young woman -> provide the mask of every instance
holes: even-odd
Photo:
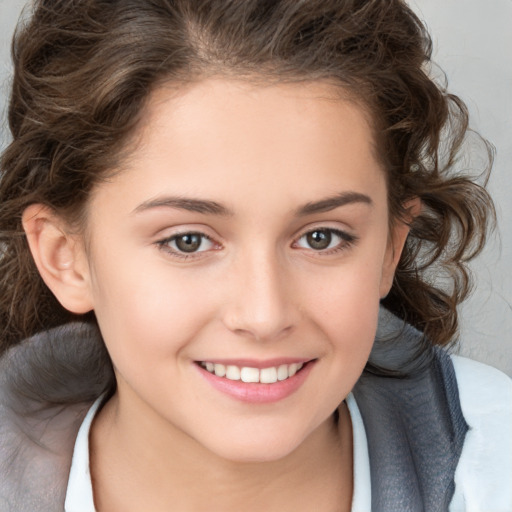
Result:
[[[427,77],[431,43],[423,26],[402,1],[122,0],[39,0],[29,21],[18,30],[14,44],[15,73],[9,113],[13,141],[3,155],[0,186],[2,377],[0,497],[3,510],[132,511],[271,510],[315,511],[509,510],[511,386],[509,378],[485,366],[449,356],[440,347],[453,340],[457,330],[456,307],[470,289],[465,263],[482,248],[494,208],[486,191],[458,170],[457,157],[463,147],[468,118],[463,103]]]

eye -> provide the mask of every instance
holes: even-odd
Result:
[[[188,232],[174,235],[158,242],[158,245],[163,249],[176,254],[184,256],[190,254],[208,251],[215,247],[214,243],[208,236],[203,233],[195,232]]]
[[[354,236],[339,230],[330,228],[319,228],[310,231],[302,235],[296,242],[296,246],[307,249],[312,249],[315,251],[319,251],[340,250],[349,246],[357,239]]]

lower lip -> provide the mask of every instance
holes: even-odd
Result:
[[[270,384],[254,383],[246,383],[240,380],[236,381],[228,379],[224,377],[219,377],[203,368],[197,364],[196,365],[202,376],[216,389],[240,401],[250,403],[270,403],[277,402],[286,398],[298,390],[307,378],[313,366],[315,361],[309,361],[293,376],[285,380]]]

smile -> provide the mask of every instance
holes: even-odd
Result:
[[[284,364],[260,369],[251,367],[241,367],[234,365],[227,365],[210,362],[200,362],[200,366],[218,377],[225,378],[234,381],[241,381],[245,383],[253,383],[272,384],[280,381],[284,381],[292,377],[303,367],[303,363]]]
[[[223,394],[242,402],[256,404],[273,403],[284,399],[298,391],[302,386],[318,361],[317,358],[299,361],[279,361],[255,362],[239,360],[237,365],[234,361],[215,362],[211,361],[196,361],[195,365],[202,377],[215,389]]]

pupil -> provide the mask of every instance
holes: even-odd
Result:
[[[179,236],[176,240],[176,245],[180,251],[190,253],[198,250],[201,244],[202,239],[200,235],[196,234],[187,234]]]
[[[312,232],[307,235],[307,241],[311,248],[315,249],[320,250],[328,248],[332,240],[332,234],[328,231],[317,230]]]

